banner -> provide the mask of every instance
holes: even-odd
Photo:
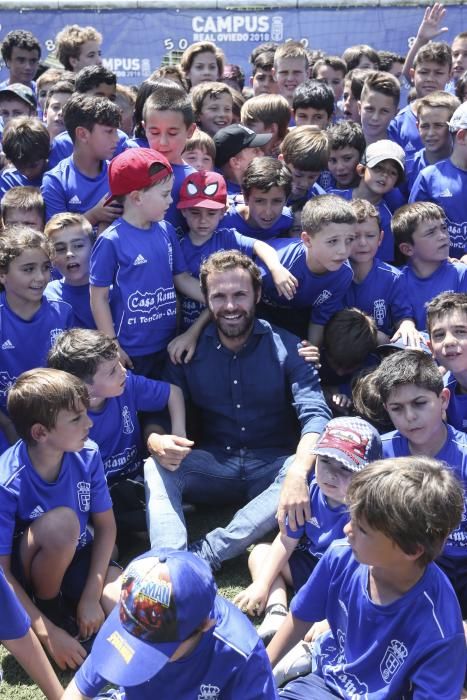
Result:
[[[240,64],[248,79],[250,75],[249,54],[260,43],[270,41],[281,43],[288,39],[301,40],[308,48],[324,50],[327,54],[340,55],[346,47],[361,43],[369,44],[377,49],[386,49],[405,55],[424,14],[424,7],[380,7],[277,9],[273,11],[161,10],[154,9],[85,11],[81,10],[30,10],[18,11],[0,10],[0,38],[13,29],[28,29],[41,41],[44,58],[54,50],[54,37],[66,24],[92,25],[103,34],[103,56],[105,65],[116,73],[120,83],[137,85],[163,63],[175,62],[187,46],[196,41],[213,41],[223,50],[229,63]],[[457,33],[467,30],[467,11],[463,5],[447,6],[446,24],[451,30],[440,38],[450,42]],[[2,65],[0,80],[7,78],[7,72]]]

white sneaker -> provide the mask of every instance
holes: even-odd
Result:
[[[291,680],[307,674],[312,671],[312,651],[313,643],[309,643],[302,640],[283,657],[273,669],[273,673],[277,686],[280,687]]]
[[[287,614],[287,610],[285,606],[281,604],[275,604],[270,606],[267,611],[262,623],[257,629],[257,634],[263,641],[265,646],[267,646],[282,624]]]

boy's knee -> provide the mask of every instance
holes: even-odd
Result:
[[[75,548],[80,534],[80,526],[78,518],[76,514],[71,508],[65,507],[58,507],[49,511],[36,520],[31,524],[30,529],[36,539],[38,538],[43,544],[49,547],[63,547],[69,544]]]

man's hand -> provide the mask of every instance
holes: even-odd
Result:
[[[64,670],[68,667],[74,670],[82,664],[87,655],[86,651],[81,644],[64,630],[52,624],[48,631],[48,635],[44,642],[46,649],[60,669]]]
[[[251,616],[260,616],[264,611],[267,601],[269,593],[269,589],[264,587],[260,582],[254,582],[240,593],[235,596],[233,603],[243,611],[247,613]]]
[[[337,392],[333,393],[331,398],[332,404],[332,409],[338,412],[342,415],[348,415],[350,410],[352,406],[352,401],[350,397],[343,393]]]
[[[167,349],[171,362],[174,364],[188,363],[191,359],[196,349],[198,338],[199,336],[188,330],[177,336],[168,344]]]
[[[104,611],[99,601],[89,597],[82,596],[78,604],[76,617],[79,627],[79,635],[81,639],[87,639],[92,635],[98,632],[105,619]]]
[[[301,346],[298,350],[298,354],[307,362],[313,362],[319,370],[321,366],[320,361],[320,352],[319,347],[313,345],[307,340],[301,340]]]
[[[160,435],[156,433],[152,433],[148,438],[147,442],[147,446],[150,453],[155,456],[159,464],[168,470],[173,471],[177,470],[181,462],[191,451],[194,442],[186,438],[180,437],[176,435]]]
[[[292,464],[286,476],[282,487],[278,509],[276,516],[278,521],[279,528],[282,533],[286,534],[286,519],[291,530],[295,531],[311,518],[310,499],[308,482],[303,473],[295,471]]]

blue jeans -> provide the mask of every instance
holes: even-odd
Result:
[[[281,485],[289,464],[293,458],[286,455],[277,456],[277,450],[266,449],[253,452],[244,450],[234,453],[213,453],[202,450],[194,450],[182,461],[177,471],[170,471],[159,465],[153,457],[145,462],[145,477],[148,529],[152,548],[167,547],[177,549],[185,549],[187,545],[187,533],[182,507],[183,497],[189,502],[218,505],[246,501],[247,505],[237,512],[227,528],[217,528],[206,536],[207,549],[206,558],[218,565],[223,561],[241,554],[245,549],[275,527]]]
[[[335,695],[326,685],[322,678],[313,673],[311,673],[306,676],[292,681],[283,688],[279,689],[279,697],[288,700],[329,700],[340,697],[340,695]]]

